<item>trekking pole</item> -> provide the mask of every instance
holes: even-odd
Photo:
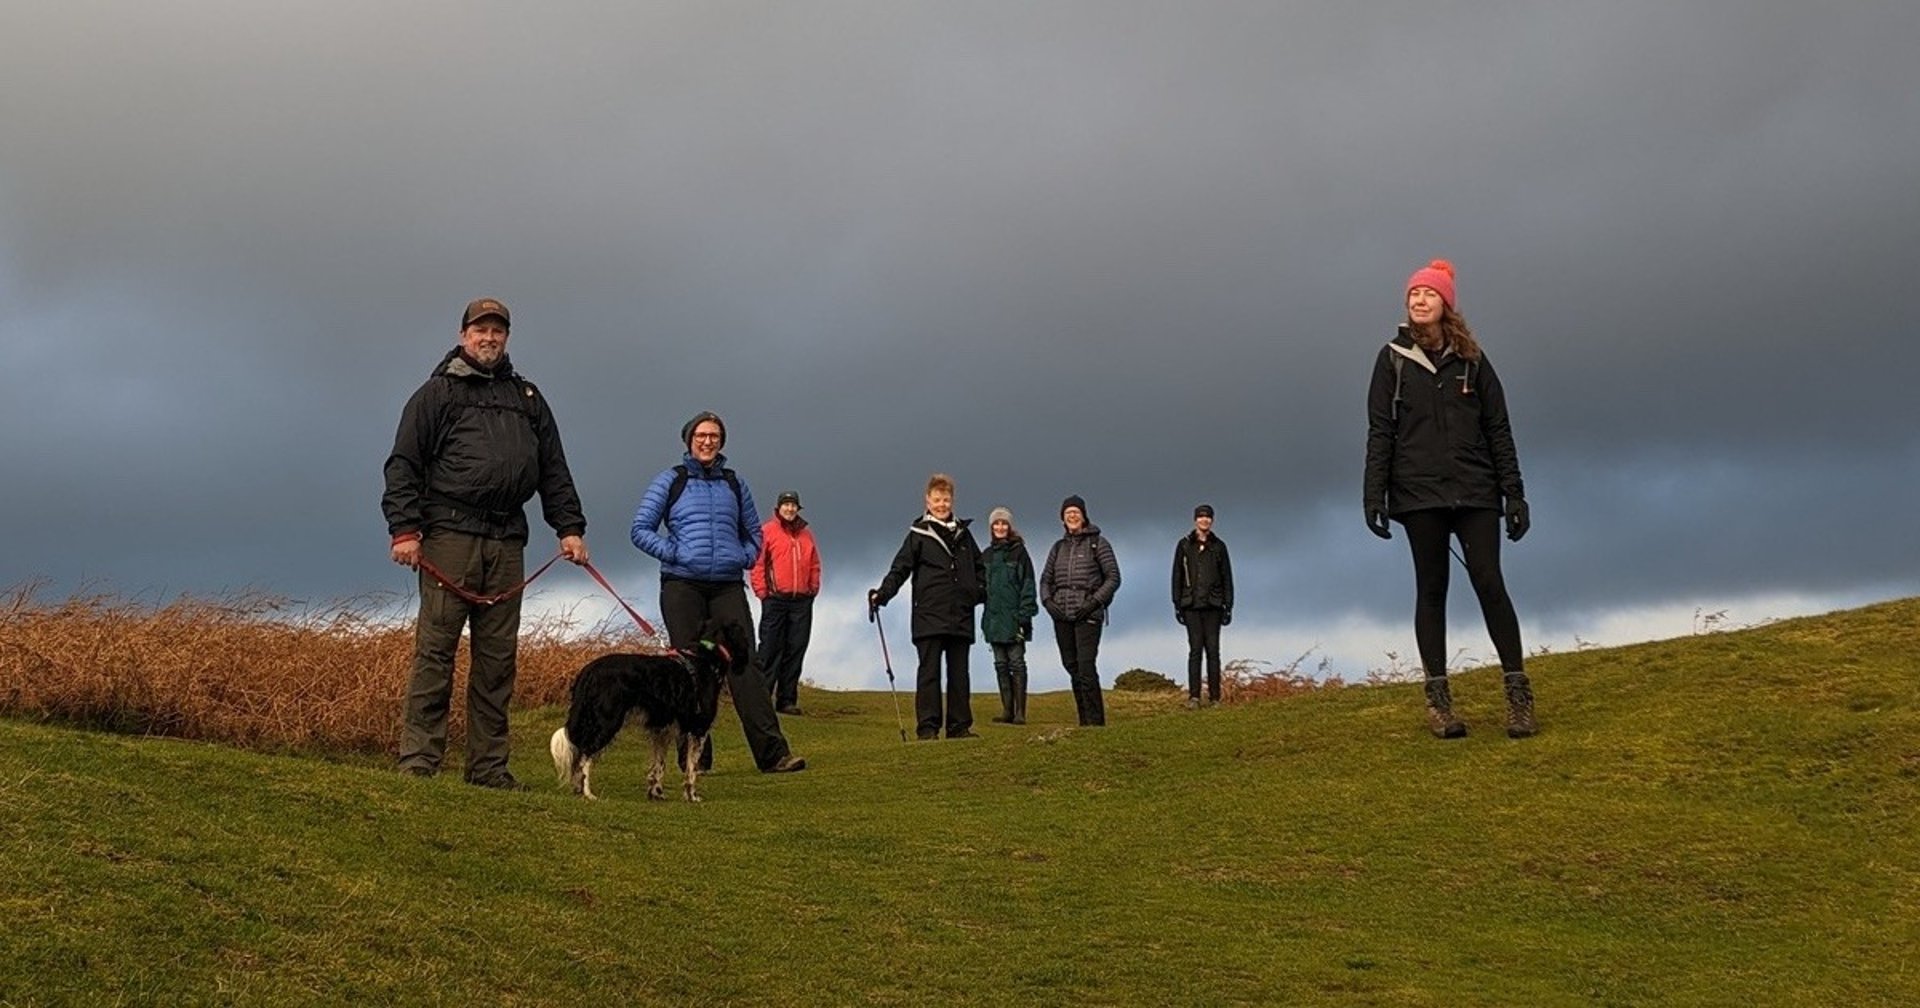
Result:
[[[884,622],[878,619],[878,606],[869,604],[869,620],[876,625],[882,650],[884,667],[896,716],[896,725],[903,745],[908,740],[900,712],[897,691],[895,687],[895,676],[891,666],[890,656],[884,634]]]

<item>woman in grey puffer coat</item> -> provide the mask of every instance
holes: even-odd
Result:
[[[1065,498],[1060,512],[1065,534],[1050,550],[1040,582],[1042,604],[1053,618],[1056,641],[1074,693],[1079,725],[1092,726],[1105,724],[1103,695],[1095,663],[1108,609],[1120,584],[1120,572],[1111,546],[1086,516],[1084,500],[1076,495]]]

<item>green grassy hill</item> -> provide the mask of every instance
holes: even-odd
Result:
[[[1066,696],[1039,697],[1029,727],[984,726],[982,740],[901,745],[888,694],[808,693],[788,732],[814,768],[779,778],[749,772],[730,714],[703,805],[644,801],[644,744],[625,735],[598,772],[599,804],[562,795],[547,769],[544,744],[561,711],[518,715],[515,769],[535,790],[509,795],[357,765],[0,722],[0,1004],[157,1004],[1402,1005],[1909,1005],[1920,988],[1920,599],[1736,632],[1542,658],[1533,665],[1544,733],[1521,743],[1503,737],[1497,673],[1466,673],[1455,690],[1474,734],[1454,743],[1424,735],[1416,685],[1352,689],[1195,713],[1171,699],[1116,695],[1108,729],[1073,730]]]

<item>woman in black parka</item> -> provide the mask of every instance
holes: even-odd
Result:
[[[867,593],[870,610],[887,604],[910,578],[913,584],[911,616],[912,636],[917,648],[916,728],[919,740],[939,739],[943,726],[946,739],[977,738],[972,728],[969,652],[974,640],[975,608],[985,601],[985,574],[980,550],[969,527],[971,519],[956,519],[953,514],[954,484],[949,476],[937,473],[929,478],[925,494],[925,514],[913,523],[881,584]],[[947,686],[943,711],[940,667],[945,659]]]
[[[1447,677],[1446,617],[1450,540],[1459,539],[1465,565],[1502,666],[1510,737],[1527,737],[1537,732],[1531,687],[1525,672],[1518,621],[1502,577],[1499,556],[1502,516],[1508,538],[1517,542],[1529,528],[1529,516],[1502,385],[1456,306],[1453,267],[1436,259],[1407,279],[1405,301],[1407,320],[1376,358],[1369,391],[1364,503],[1368,528],[1381,538],[1391,538],[1390,520],[1400,522],[1408,536],[1416,578],[1415,634],[1424,673],[1428,728],[1439,738],[1464,737],[1468,728],[1453,712]]]

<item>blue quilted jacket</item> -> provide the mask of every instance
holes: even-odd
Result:
[[[710,468],[702,468],[687,452],[682,460],[690,475],[670,514],[663,514],[669,490],[677,474],[671,466],[651,480],[634,515],[630,533],[634,545],[659,561],[663,578],[705,581],[742,581],[758,557],[762,543],[759,517],[750,491],[742,480],[738,502],[731,484],[724,477],[725,455],[718,456]]]

